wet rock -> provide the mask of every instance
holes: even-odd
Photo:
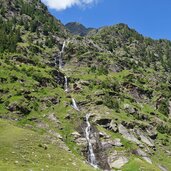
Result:
[[[119,169],[123,167],[127,162],[128,164],[129,159],[128,158],[124,156],[119,156],[121,157],[117,157],[119,158],[114,161],[110,163],[110,167],[112,168]]]
[[[126,139],[135,143],[139,145],[140,144],[142,143],[131,133],[121,124],[119,124],[118,127],[119,133],[123,135],[122,136]]]
[[[110,170],[109,163],[108,165],[106,153],[103,148],[101,143],[100,138],[99,132],[95,126],[94,127],[94,124],[90,126],[90,135],[89,133],[90,141],[91,145],[92,143],[93,151],[94,153],[96,158],[97,164],[98,165],[100,169],[105,170]],[[87,161],[89,161],[88,157],[89,151],[89,147],[87,141],[85,137],[86,133],[85,131],[87,127],[87,123],[85,119],[84,120],[82,124],[78,129],[80,134],[82,135],[82,137],[75,140],[76,142],[81,144],[85,143],[85,144],[82,149],[83,154],[84,154],[87,159]],[[104,135],[100,134],[103,136],[106,136]],[[92,117],[92,116],[93,115],[89,116]],[[83,136],[84,138],[84,139],[82,138]]]

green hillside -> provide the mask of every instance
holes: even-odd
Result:
[[[78,36],[85,30],[81,30],[79,35],[72,35],[63,25],[60,21],[56,19],[48,12],[46,7],[38,0],[27,1],[23,0],[4,0],[0,5],[0,125],[0,170],[5,171],[32,171],[42,170],[53,171],[73,171],[77,170],[84,171],[98,170],[149,171],[171,171],[171,97],[171,42],[167,40],[154,40],[150,38],[146,38],[124,24],[120,24],[89,31],[85,36]],[[98,168],[93,168],[89,158],[89,143],[92,145]],[[89,112],[91,114],[89,119],[90,125],[89,141],[86,136],[87,122],[86,117]],[[73,99],[76,102],[78,109],[74,108]]]

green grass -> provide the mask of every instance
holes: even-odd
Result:
[[[52,170],[71,171],[80,170],[84,171],[95,170],[89,166],[85,164],[79,159],[72,154],[64,150],[60,147],[61,142],[57,140],[55,143],[52,143],[50,138],[46,135],[41,135],[33,131],[27,129],[21,128],[15,126],[11,123],[0,119],[0,171],[19,171],[32,170],[30,169],[37,170],[43,169],[46,170]],[[43,148],[47,145],[47,149]]]
[[[149,164],[146,162],[138,158],[133,158],[121,169],[124,171],[160,171],[160,169],[159,169],[154,165]]]

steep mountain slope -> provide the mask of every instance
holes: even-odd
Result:
[[[0,136],[0,170],[64,170],[95,170],[96,165],[99,170],[110,170],[137,171],[141,169],[146,171],[171,170],[171,145],[171,120],[170,79],[171,55],[170,57],[171,42],[166,40],[154,40],[144,37],[124,24],[93,30],[85,37],[70,35],[62,24],[51,16],[44,5],[37,0],[26,1],[22,0],[4,1],[0,7],[0,36],[3,43],[0,43]]]

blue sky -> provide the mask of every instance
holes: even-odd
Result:
[[[50,12],[64,23],[64,24],[68,22],[75,21],[79,22],[88,27],[94,27],[96,28],[109,25],[113,25],[119,23],[124,23],[129,25],[129,27],[133,28],[145,36],[151,37],[155,39],[163,38],[171,40],[171,0],[95,0],[99,2],[93,3],[94,0],[44,0],[45,1],[56,1],[56,4],[52,4],[50,5],[45,2],[49,7]],[[59,8],[59,5],[62,5],[63,1],[64,2],[63,6]],[[53,5],[57,5],[53,8],[57,9],[51,9]],[[75,3],[76,1],[80,1],[79,3]],[[70,1],[70,4],[66,5]]]

